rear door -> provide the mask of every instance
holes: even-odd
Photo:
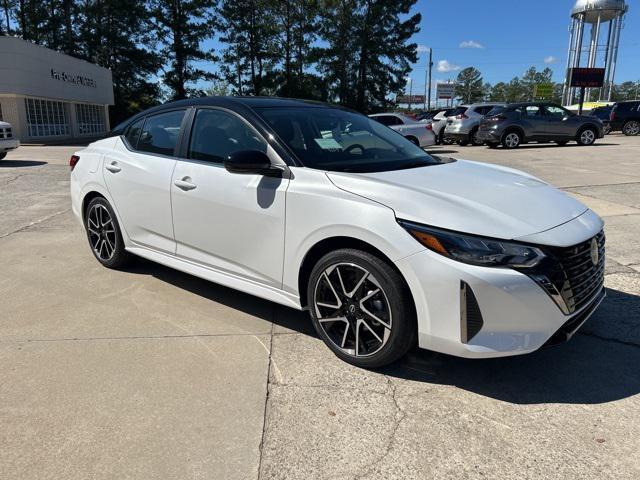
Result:
[[[171,210],[170,188],[173,171],[176,164],[176,151],[186,110],[180,109],[148,116],[132,125],[118,143],[114,151],[105,157],[103,164],[105,182],[129,238],[137,244],[157,250],[174,254],[175,248]]]
[[[545,116],[544,111],[541,105],[528,105],[522,108],[523,123],[525,128],[525,136],[530,139],[540,140],[546,137],[547,127],[547,120]]]

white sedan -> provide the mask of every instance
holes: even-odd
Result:
[[[86,232],[88,243],[95,259],[107,268],[120,268],[134,255],[297,309],[308,310],[318,335],[339,358],[362,367],[380,367],[398,359],[415,346],[468,358],[495,357],[522,354],[568,340],[595,310],[604,297],[604,237],[602,220],[579,201],[525,173],[499,166],[433,156],[384,126],[357,113],[324,104],[262,97],[210,98],[177,101],[143,112],[116,128],[111,137],[95,142],[70,158],[72,208]]]
[[[369,114],[369,117],[398,132],[418,146],[423,147],[432,146],[436,144],[436,137],[432,129],[432,123],[419,122],[405,115],[394,113]]]

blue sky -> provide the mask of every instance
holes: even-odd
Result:
[[[413,10],[422,13],[421,31],[414,38],[419,45],[433,48],[434,82],[456,77],[457,71],[453,70],[447,73],[437,71],[439,62],[448,62],[440,67],[461,67],[474,66],[482,72],[485,81],[492,83],[509,80],[520,75],[531,65],[541,70],[548,66],[554,71],[554,81],[563,82],[569,38],[570,11],[576,1],[569,0],[419,0]],[[631,9],[625,18],[625,26],[621,36],[616,82],[640,79],[640,2],[636,0],[626,0]],[[418,94],[424,91],[425,71],[428,60],[428,51],[422,54],[411,75],[414,93]]]
[[[554,81],[563,82],[569,36],[570,11],[576,0],[419,0],[412,11],[422,13],[421,31],[412,39],[418,44],[421,51],[432,46],[434,56],[433,83],[457,77],[457,69],[473,65],[482,72],[485,81],[493,84],[502,81],[509,81],[515,76],[520,76],[530,65],[542,70],[548,66],[554,70]],[[619,53],[616,81],[640,81],[640,0],[627,0],[630,10],[626,17]],[[423,94],[428,52],[421,52],[411,75],[414,94]],[[222,45],[216,39],[205,42],[204,47],[219,51]],[[452,68],[449,72],[438,71],[439,62],[441,69]],[[203,68],[217,70],[208,64]]]

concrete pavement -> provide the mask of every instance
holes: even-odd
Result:
[[[398,365],[381,372],[362,371],[341,362],[313,335],[305,315],[139,259],[126,271],[110,271],[97,265],[69,209],[67,163],[73,147],[21,147],[0,164],[0,478],[23,479],[149,478],[176,479],[424,479],[529,478],[634,479],[640,477],[640,372],[640,139],[613,135],[591,148],[528,146],[513,152],[470,147],[436,147],[433,152],[520,168],[561,187],[605,216],[608,244],[607,301],[570,343],[523,357],[472,362],[418,350]]]

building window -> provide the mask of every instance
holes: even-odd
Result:
[[[31,137],[41,137],[64,136],[70,135],[69,116],[67,109],[67,104],[62,102],[29,98],[25,98],[25,103],[27,118],[28,135]]]
[[[78,126],[79,135],[94,135],[103,133],[106,131],[105,122],[105,116],[104,107],[100,105],[76,104],[76,118]]]

